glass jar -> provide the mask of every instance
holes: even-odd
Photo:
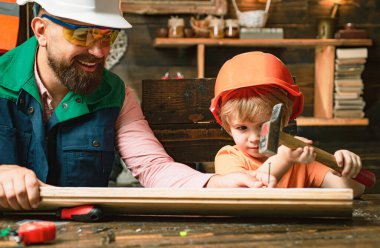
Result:
[[[239,21],[236,19],[227,19],[225,22],[225,37],[228,38],[239,38],[239,34],[240,30],[239,25]]]
[[[184,36],[184,19],[182,18],[175,17],[171,17],[168,21],[168,37],[171,38],[183,38]]]
[[[197,19],[193,17],[191,17],[190,20],[190,24],[192,28],[193,28],[195,32],[195,36],[199,38],[207,38],[210,36],[209,33],[209,19]]]
[[[210,34],[209,32],[210,38],[215,38],[219,39],[224,37],[224,20],[222,19],[214,18],[209,21],[209,28]]]

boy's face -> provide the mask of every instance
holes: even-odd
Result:
[[[234,118],[230,118],[230,133],[234,140],[236,145],[240,150],[246,154],[255,158],[264,158],[265,156],[259,153],[259,144],[261,128],[262,124],[266,121],[257,121],[253,122],[248,120],[242,121],[237,115],[232,117]]]

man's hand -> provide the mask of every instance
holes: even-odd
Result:
[[[40,197],[39,186],[47,185],[37,179],[36,174],[31,170],[20,166],[14,165],[0,165],[0,206],[3,208],[9,208],[17,210],[25,209],[30,209],[35,208],[39,205]]]
[[[257,171],[247,171],[245,172],[239,172],[231,173],[223,175],[217,175],[212,176],[208,182],[205,187],[208,188],[237,188],[241,187],[246,188],[261,188],[265,187],[272,188],[277,184],[276,178],[265,173]],[[267,183],[269,178],[269,184]]]

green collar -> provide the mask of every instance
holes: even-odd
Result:
[[[34,64],[37,45],[37,41],[35,37],[33,37],[18,47],[5,54],[5,66],[3,70],[1,70],[0,77],[0,85],[12,91],[17,92],[22,88],[24,89],[36,99],[39,99],[39,95],[38,90],[34,77]]]
[[[12,50],[0,57],[0,95],[8,94],[8,98],[16,99],[22,88],[40,102],[39,92],[36,83],[34,75],[34,65],[36,50],[38,43],[35,37],[33,37],[18,47]],[[72,92],[68,93],[57,107],[56,111],[61,121],[91,112],[101,108],[114,106],[121,107],[124,97],[124,84],[118,76],[104,69],[103,79],[98,88],[91,94],[84,96],[79,95]]]

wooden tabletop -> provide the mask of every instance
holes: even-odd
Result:
[[[359,200],[354,201],[353,218],[334,218],[302,219],[272,218],[204,217],[144,216],[108,216],[104,221],[95,223],[68,222],[59,225],[56,240],[50,243],[38,247],[101,247],[107,244],[111,247],[138,247],[167,246],[183,247],[206,246],[213,247],[217,246],[238,247],[292,247],[296,246],[345,247],[377,247],[380,242],[380,194],[366,194]],[[16,221],[33,218],[56,221],[54,217],[40,216],[8,216],[0,218],[0,229],[8,227],[17,228]],[[19,247],[12,241],[0,241],[0,247]]]

